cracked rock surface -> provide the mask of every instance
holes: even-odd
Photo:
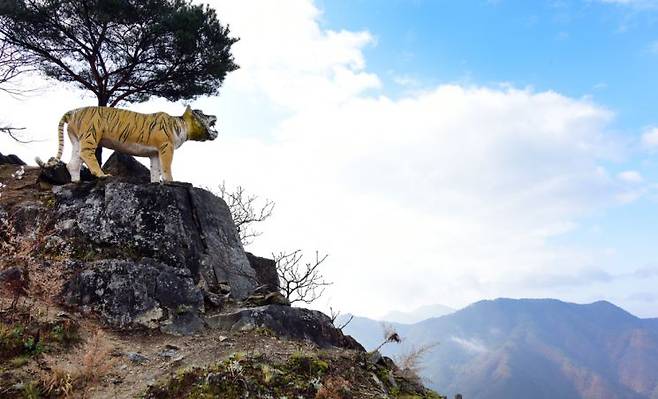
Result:
[[[271,278],[262,283],[244,251],[227,206],[224,201],[208,191],[182,183],[165,184],[137,183],[117,178],[62,185],[52,185],[38,178],[43,173],[35,168],[27,169],[25,177],[19,181],[10,179],[15,167],[4,165],[7,184],[0,199],[0,220],[2,224],[3,256],[0,260],[0,269],[16,266],[53,274],[62,279],[60,301],[65,305],[96,313],[108,324],[118,329],[155,328],[174,334],[192,334],[206,327],[203,317],[207,310],[206,298],[216,298],[213,310],[222,309],[223,304],[242,300],[251,296],[257,287],[272,283]],[[35,248],[28,254],[19,253],[21,248]]]
[[[124,259],[152,258],[172,267],[186,269],[195,283],[213,292],[225,281],[231,288],[231,296],[236,299],[246,298],[258,284],[255,273],[243,249],[229,211],[224,201],[207,191],[184,184],[167,185],[159,184],[136,184],[118,181],[102,181],[54,187],[56,228],[57,234],[74,242],[78,256],[96,259],[113,259],[122,255]]]

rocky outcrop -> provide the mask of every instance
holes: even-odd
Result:
[[[211,298],[214,312],[226,305],[256,295],[256,289],[272,281],[260,282],[243,249],[229,211],[224,201],[207,191],[184,184],[136,184],[117,178],[62,185],[43,185],[43,171],[29,169],[20,181],[13,179],[11,168],[3,172],[7,185],[0,198],[0,215],[3,224],[1,238],[12,242],[14,252],[26,248],[34,248],[30,262],[52,266],[62,271],[57,275],[63,278],[61,301],[66,305],[95,312],[110,325],[118,329],[158,328],[164,331],[183,334],[197,331],[205,327],[202,318],[207,309],[206,300]],[[25,266],[25,253],[11,258],[8,247],[0,261],[0,270],[16,265]]]
[[[188,184],[136,184],[109,179],[104,181],[58,186],[54,187],[54,234],[72,243],[76,256],[85,260],[114,259],[125,259],[138,260],[145,257],[156,259],[166,265],[187,270],[196,284],[212,292],[218,291],[221,283],[226,282],[231,288],[231,296],[235,299],[242,299],[248,296],[259,284],[241,245],[229,211],[224,201],[207,191],[193,187]]]
[[[6,155],[6,156],[1,153],[0,154],[0,165],[6,164],[9,165],[16,165],[20,166],[23,165],[27,165],[17,156],[12,154]]]
[[[54,283],[46,281],[44,287],[57,287],[47,294],[77,313],[97,315],[105,324],[120,330],[153,329],[176,335],[196,334],[210,328],[233,331],[264,328],[286,338],[310,341],[322,347],[333,346],[363,350],[358,343],[334,327],[329,317],[317,311],[291,307],[287,298],[281,294],[275,261],[245,253],[226,203],[212,193],[185,183],[141,183],[121,175],[141,166],[114,168],[118,176],[72,184],[58,185],[44,179],[44,173],[56,167],[66,172],[64,163],[43,169],[0,164],[0,178],[7,182],[0,197],[0,236],[3,252],[0,261],[1,283],[7,287],[16,269],[35,281],[58,280]],[[20,179],[14,177],[17,170],[22,170]],[[48,288],[29,292],[45,292]],[[143,169],[140,178],[147,177]],[[115,162],[123,162],[118,155]]]
[[[115,150],[102,167],[103,171],[106,173],[116,177],[121,177],[123,180],[136,183],[150,183],[150,170],[133,157],[116,151]]]
[[[204,327],[199,313],[203,306],[203,293],[194,283],[189,269],[172,267],[149,258],[144,258],[138,261],[112,260],[101,260],[80,265],[82,270],[74,275],[65,285],[63,295],[64,302],[70,306],[76,306],[84,310],[92,310],[99,314],[113,327],[123,329],[139,326],[150,328],[162,327],[165,331],[181,335],[198,332]]]
[[[212,316],[207,319],[208,324],[212,327],[229,331],[246,331],[258,329],[268,329],[280,337],[311,341],[321,347],[333,346],[364,351],[366,350],[352,337],[343,335],[341,331],[334,327],[330,318],[321,312],[308,309],[277,305],[268,305],[259,307],[239,309],[231,313],[220,314]]]

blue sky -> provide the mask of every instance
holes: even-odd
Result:
[[[530,86],[538,90],[554,90],[572,97],[590,96],[596,101],[613,109],[618,116],[615,127],[635,133],[644,126],[656,123],[655,105],[658,101],[658,80],[655,72],[658,68],[658,11],[625,4],[613,4],[597,1],[575,0],[570,1],[476,0],[453,1],[441,0],[400,0],[382,1],[372,0],[338,1],[323,0],[318,3],[323,11],[322,22],[332,29],[369,30],[378,42],[365,50],[369,66],[383,77],[391,94],[401,89],[394,84],[394,77],[407,77],[416,80],[420,86],[445,82],[463,82],[481,84],[511,83],[520,87]]]
[[[322,23],[333,29],[367,30],[373,33],[376,43],[365,50],[368,66],[383,78],[385,91],[392,96],[403,95],[407,91],[443,83],[453,83],[491,86],[508,83],[516,87],[530,87],[538,91],[555,91],[570,97],[586,98],[612,111],[615,117],[606,129],[633,142],[649,127],[658,124],[658,9],[655,2],[552,1],[492,0],[441,1],[421,0],[397,0],[384,2],[375,0],[339,1],[321,0],[319,4],[323,12]],[[582,227],[552,239],[563,244],[591,246],[600,250],[616,248],[604,261],[620,273],[629,268],[658,263],[656,240],[658,236],[658,204],[655,198],[644,197],[629,204],[597,210],[581,219]],[[632,152],[619,159],[605,162],[606,167],[620,171],[631,169],[639,171],[645,179],[658,181],[658,160],[652,154]]]
[[[219,116],[220,138],[212,142],[186,144],[174,155],[173,178],[212,188],[223,181],[277,202],[273,217],[261,226],[262,235],[246,249],[260,255],[295,249],[329,254],[324,273],[334,283],[316,306],[376,317],[392,310],[407,310],[437,302],[457,309],[481,299],[504,297],[550,297],[582,303],[607,299],[643,317],[658,317],[658,249],[658,116],[654,113],[658,98],[658,2],[653,0],[493,1],[353,0],[208,0],[240,40],[233,49],[241,69],[228,75],[219,97],[195,99],[194,107]],[[32,137],[41,141],[26,147],[0,137],[2,152],[13,152],[28,160],[37,155],[47,159],[56,147],[56,125],[64,111],[94,102],[85,94],[62,85],[42,82],[45,90],[21,100],[0,95],[0,104],[15,125],[25,126]],[[182,113],[184,104],[157,99],[125,107],[142,112]],[[37,83],[40,77],[31,77],[25,84]]]

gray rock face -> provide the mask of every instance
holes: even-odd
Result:
[[[334,327],[329,316],[314,310],[277,305],[267,305],[253,308],[240,309],[232,313],[214,315],[206,319],[210,327],[231,331],[242,331],[253,330],[257,328],[266,328],[271,330],[279,337],[310,341],[321,347],[328,347],[333,346],[365,351],[359,343],[351,337],[345,335],[339,330]]]
[[[271,259],[256,256],[246,251],[246,253],[249,263],[256,273],[257,279],[262,285],[266,285],[271,292],[278,292],[280,288],[280,284],[275,261]]]
[[[154,328],[165,325],[175,333],[175,328],[186,328],[186,323],[177,322],[182,314],[188,314],[191,320],[200,320],[198,312],[203,311],[203,295],[200,289],[195,285],[190,270],[183,268],[175,268],[149,258],[145,258],[139,261],[111,260],[102,260],[83,264],[84,268],[65,284],[63,297],[66,304],[89,309],[98,313],[113,327],[123,329],[138,327]]]
[[[185,184],[166,185],[156,184],[142,185],[109,180],[105,182],[85,183],[54,187],[56,210],[56,233],[73,243],[79,257],[96,259],[131,259],[138,260],[144,257],[152,258],[174,268],[186,269],[195,283],[211,292],[218,292],[220,283],[226,282],[230,285],[233,298],[242,299],[248,296],[258,285],[256,274],[246,257],[226,204],[211,193]]]

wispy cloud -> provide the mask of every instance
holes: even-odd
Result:
[[[631,171],[625,171],[618,174],[618,178],[623,181],[629,183],[641,183],[645,180],[639,172],[630,170]]]
[[[464,349],[469,352],[480,353],[485,353],[490,350],[480,341],[476,339],[466,339],[461,337],[453,336],[449,338],[450,340],[460,345]]]
[[[644,130],[646,131],[642,135],[641,140],[643,145],[650,150],[654,150],[658,149],[658,127],[650,127]]]
[[[420,86],[420,81],[417,79],[411,76],[407,75],[394,75],[393,77],[393,81],[398,85],[407,88],[416,88]]]
[[[641,9],[658,9],[658,0],[597,0],[598,2],[623,6],[631,7]]]
[[[648,265],[628,272],[616,273],[611,273],[601,268],[587,268],[565,273],[555,273],[549,272],[539,276],[531,275],[521,276],[511,281],[512,284],[517,284],[536,288],[559,287],[571,287],[586,286],[598,283],[610,283],[621,280],[628,281],[634,281],[650,279],[658,277],[658,266]]]

